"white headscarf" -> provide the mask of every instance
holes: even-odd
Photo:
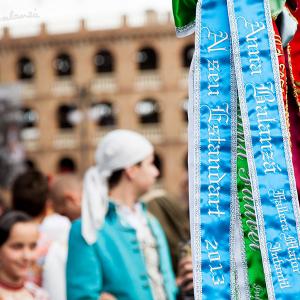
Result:
[[[102,225],[104,221],[108,206],[108,186],[107,181],[114,171],[127,168],[136,164],[142,161],[154,152],[152,144],[144,137],[138,133],[128,130],[114,130],[106,135],[99,143],[95,154],[96,166],[91,167],[86,173],[84,177],[82,207],[82,236],[88,244],[93,244],[97,238],[97,231]]]

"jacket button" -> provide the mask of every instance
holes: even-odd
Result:
[[[147,284],[143,284],[142,287],[145,289],[149,289],[149,284],[145,283]]]

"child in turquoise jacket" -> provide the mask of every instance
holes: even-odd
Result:
[[[97,166],[87,172],[84,182],[82,219],[74,222],[71,229],[69,240],[69,250],[67,262],[67,300],[99,300],[102,294],[107,293],[119,300],[172,300],[176,299],[177,288],[170,260],[170,255],[165,236],[157,220],[147,212],[145,206],[140,203],[140,196],[150,189],[159,173],[153,163],[153,146],[142,136],[134,132],[126,130],[116,130],[104,137],[96,152],[96,158]]]

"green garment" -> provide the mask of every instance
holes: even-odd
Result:
[[[245,248],[245,253],[247,262],[248,278],[251,299],[255,299],[264,300],[268,299],[264,273],[261,254],[259,240],[257,221],[255,213],[254,201],[252,191],[252,186],[250,180],[248,163],[246,149],[243,124],[239,105],[238,103],[237,118],[237,185],[238,197],[240,208],[242,227],[244,238],[243,240]]]
[[[286,1],[284,0],[270,0],[271,10],[272,17],[275,18],[280,14],[283,9],[284,6]]]
[[[196,16],[196,10],[197,0],[172,0],[173,14],[176,28],[180,31],[185,31],[188,27],[193,26]]]
[[[173,12],[175,24],[177,31],[178,34],[187,32],[194,24],[196,15],[196,10],[197,0],[172,0]],[[282,10],[286,1],[284,0],[270,0],[271,9],[271,13],[273,18],[276,18]]]

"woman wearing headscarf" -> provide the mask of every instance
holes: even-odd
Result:
[[[105,293],[109,293],[119,300],[135,300],[139,299],[148,300],[175,300],[177,290],[171,265],[169,252],[164,234],[157,220],[147,212],[140,200],[141,195],[148,191],[155,182],[159,172],[153,163],[154,150],[150,142],[138,133],[126,130],[115,130],[106,135],[102,140],[96,151],[96,165],[87,171],[84,181],[83,196],[82,219],[74,222],[70,233],[67,266],[67,295],[69,300],[97,300]]]

